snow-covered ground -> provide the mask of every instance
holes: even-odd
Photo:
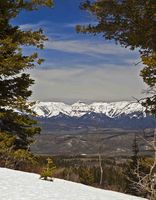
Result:
[[[127,195],[120,193],[98,189],[80,184],[67,181],[58,179],[54,179],[54,181],[52,182],[44,181],[39,179],[39,175],[35,174],[12,170],[4,168],[0,168],[0,200],[141,200],[142,198],[135,197],[128,195]]]

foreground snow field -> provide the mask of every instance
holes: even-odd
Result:
[[[0,200],[141,200],[142,198],[135,197],[128,195],[127,195],[120,193],[109,191],[98,189],[80,184],[67,181],[58,179],[54,179],[54,182],[50,182],[41,180],[39,179],[39,175],[35,174],[12,170],[4,168],[0,168]]]

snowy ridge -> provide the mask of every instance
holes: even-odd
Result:
[[[139,103],[130,102],[126,101],[116,102],[109,103],[101,102],[96,102],[91,104],[87,104],[80,101],[75,103],[71,105],[66,104],[61,102],[41,102],[37,101],[35,105],[32,108],[36,113],[39,117],[45,117],[49,118],[52,117],[60,115],[58,114],[63,114],[72,117],[81,117],[86,114],[89,113],[101,113],[111,118],[114,118],[123,115],[131,115],[136,117],[136,113],[142,113],[145,117],[146,115],[144,109]]]
[[[121,193],[110,191],[95,188],[76,183],[71,182],[59,179],[54,179],[54,181],[52,182],[44,181],[39,179],[39,175],[35,174],[18,171],[2,168],[0,168],[0,177],[1,179],[0,184],[0,188],[1,200],[143,200],[143,198],[128,195]]]

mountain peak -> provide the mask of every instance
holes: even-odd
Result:
[[[96,102],[89,104],[82,102],[84,101],[79,101],[71,105],[66,104],[62,102],[41,102],[37,101],[35,105],[31,108],[37,113],[38,116],[43,117],[51,117],[59,115],[61,113],[65,114],[65,115],[73,117],[73,116],[80,117],[88,113],[94,112],[95,113],[100,113],[104,114],[109,117],[113,118],[120,115],[132,115],[134,112],[136,115],[136,112],[142,113],[146,114],[144,113],[144,109],[141,104],[134,102],[123,101],[119,102],[109,102],[111,103],[103,102]]]

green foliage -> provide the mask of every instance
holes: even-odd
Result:
[[[151,200],[155,200],[156,198],[156,164],[155,166],[156,161],[155,158],[144,158],[144,157],[140,159],[139,163],[138,176],[140,177],[139,179],[139,183],[140,184],[136,183],[136,187],[137,187],[139,191],[141,191],[142,196],[143,196]]]
[[[31,1],[21,0],[14,0],[16,1],[9,0],[5,1],[1,0],[0,3],[0,130],[3,134],[4,138],[3,144],[8,138],[8,142],[12,141],[13,145],[8,149],[11,150],[15,153],[15,159],[24,159],[29,158],[29,146],[33,141],[32,139],[34,135],[39,133],[41,129],[36,126],[36,121],[32,120],[30,115],[34,115],[30,108],[32,103],[28,102],[28,98],[30,97],[32,92],[29,88],[34,82],[30,77],[30,75],[24,72],[24,70],[31,69],[36,65],[42,63],[43,59],[38,58],[38,54],[35,52],[31,55],[25,55],[22,50],[23,46],[33,46],[42,49],[44,41],[48,39],[44,35],[42,30],[40,29],[36,31],[29,30],[25,31],[20,29],[20,27],[12,25],[11,21],[20,14],[21,11],[24,10],[30,11],[39,9],[40,6],[52,6],[52,0],[35,0]],[[24,115],[20,114],[24,112]],[[4,135],[5,132],[6,138]]]
[[[135,173],[138,166],[139,162],[140,159],[138,155],[139,153],[139,149],[137,141],[137,138],[135,134],[134,140],[132,145],[132,149],[133,155],[132,155],[130,160],[126,162],[125,169],[124,167],[124,172],[126,179],[125,183],[126,187],[126,192],[133,195],[137,195],[137,196],[141,195],[139,191],[138,192],[138,188],[133,184],[138,182],[138,178]]]
[[[136,169],[138,164],[139,156],[138,157],[139,152],[139,148],[136,135],[135,134],[134,140],[132,146],[132,152],[133,154],[131,158],[132,158],[132,164],[134,169]]]
[[[95,35],[99,34],[102,35],[105,39],[110,40],[115,40],[115,42],[126,48],[128,47],[132,50],[139,49],[141,60],[145,66],[143,70],[141,71],[141,75],[145,83],[149,86],[149,90],[150,96],[142,101],[143,106],[145,106],[147,111],[153,114],[156,114],[156,97],[155,93],[156,83],[156,0],[104,0],[88,1],[88,0],[81,5],[82,9],[86,10],[93,15],[93,16],[97,21],[97,23],[92,25],[90,24],[87,26],[83,26],[77,25],[77,32],[90,33]]]
[[[94,186],[106,189],[116,190],[117,191],[124,192],[126,191],[125,176],[124,176],[122,167],[117,166],[116,163],[114,166],[111,161],[111,163],[109,164],[102,164],[103,170],[103,181],[101,185],[99,184],[100,176],[100,169],[97,162],[97,164],[93,165],[91,165],[91,163],[86,164],[88,165],[84,165],[84,163],[80,163],[80,165],[78,166],[73,166],[72,163],[70,167],[64,167],[62,172],[60,172],[59,177],[59,178],[63,178],[63,179],[82,183],[87,185]]]
[[[56,167],[52,159],[50,158],[48,158],[47,161],[47,166],[44,168],[43,169],[40,175],[40,179],[48,180],[52,181],[52,178],[56,169]]]
[[[14,144],[16,140],[16,138],[11,136],[12,135],[5,134],[7,133],[0,132],[0,155],[1,165],[3,166],[7,166],[8,162],[10,159],[11,156],[12,158],[13,152]]]
[[[94,182],[94,178],[93,173],[91,169],[92,168],[87,167],[89,168],[80,167],[79,170],[79,172],[80,182],[87,185],[92,185]]]
[[[137,154],[139,154],[139,150],[136,138],[135,136],[134,141],[132,146],[133,154],[130,160],[125,164],[124,168],[124,172],[126,179],[125,183],[126,187],[126,191],[129,195],[130,194],[143,197],[152,199],[151,196],[151,191],[154,181],[154,176],[152,172],[151,174],[151,167],[153,170],[153,167],[154,159],[146,157],[142,157]]]
[[[35,164],[35,158],[28,150],[22,149],[17,149],[15,148],[16,144],[16,137],[6,133],[0,132],[0,165],[6,167],[17,169],[21,169],[21,166],[28,164]]]
[[[51,160],[53,160],[57,167],[54,171],[54,177],[55,177],[75,182],[86,184],[92,186],[121,192],[126,193],[126,181],[125,176],[123,172],[125,167],[125,164],[123,164],[123,160],[119,158],[117,163],[114,158],[104,158],[104,156],[102,160],[103,174],[103,180],[102,185],[99,184],[100,176],[100,174],[99,161],[97,156],[90,157],[72,156],[71,157],[67,156],[56,156]],[[47,157],[45,156],[38,156],[37,159],[38,163],[34,168],[28,169],[29,171],[37,173],[42,173],[43,170],[47,168],[45,166],[47,162]],[[82,174],[84,174],[84,177],[82,177]],[[48,180],[50,179],[49,177]]]

